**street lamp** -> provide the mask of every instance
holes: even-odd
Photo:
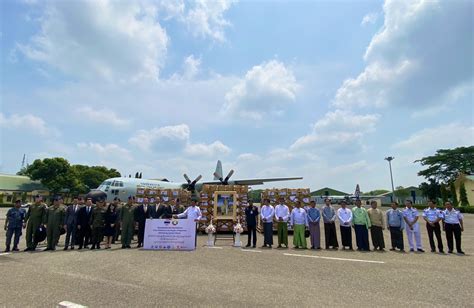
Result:
[[[395,194],[393,180],[392,169],[391,165],[391,161],[395,159],[395,157],[391,156],[383,158],[388,161],[389,165],[391,181],[392,191],[392,202],[395,201]]]

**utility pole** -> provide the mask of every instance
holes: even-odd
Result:
[[[389,165],[390,173],[391,182],[392,190],[392,202],[396,201],[395,200],[395,195],[393,179],[392,169],[391,165],[391,161],[395,159],[396,158],[392,156],[388,156],[388,157],[383,158],[388,161]]]

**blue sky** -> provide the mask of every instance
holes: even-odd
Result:
[[[473,5],[470,1],[198,1],[1,1],[1,76],[0,111],[1,145],[0,172],[16,173],[24,153],[30,162],[38,158],[61,156],[74,163],[107,165],[127,175],[140,171],[148,178],[166,177],[180,182],[183,171],[192,175],[202,174],[210,180],[217,159],[222,159],[225,171],[235,167],[235,178],[285,176],[304,176],[304,181],[279,184],[275,186],[320,188],[327,186],[352,193],[357,182],[363,191],[391,187],[385,155],[395,156],[393,163],[395,186],[418,185],[423,179],[415,175],[420,168],[414,161],[439,149],[474,144],[473,70]]]

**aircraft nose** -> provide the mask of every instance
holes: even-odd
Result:
[[[104,192],[100,190],[91,190],[86,196],[86,198],[91,198],[94,203],[101,199],[105,199],[104,200],[107,198],[107,194]]]

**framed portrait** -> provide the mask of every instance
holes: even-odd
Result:
[[[237,193],[234,191],[216,191],[214,194],[214,217],[217,219],[230,219],[235,220],[237,212]]]

